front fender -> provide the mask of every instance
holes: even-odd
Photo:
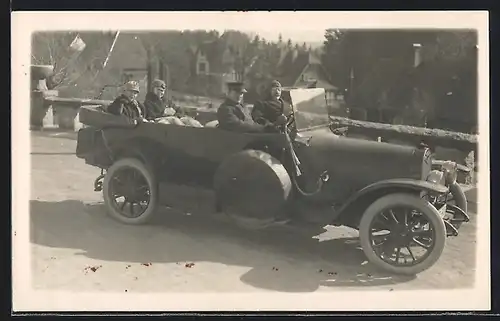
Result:
[[[336,216],[340,215],[353,205],[353,204],[370,195],[376,198],[391,192],[400,192],[403,190],[408,190],[418,192],[432,192],[440,194],[448,193],[449,189],[443,185],[431,183],[426,181],[411,179],[389,179],[370,184],[349,197],[347,201],[336,211]]]

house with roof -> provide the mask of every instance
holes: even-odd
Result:
[[[140,38],[140,33],[122,32],[116,39],[116,41],[107,63],[103,70],[101,70],[96,80],[103,86],[108,86],[102,94],[101,99],[114,99],[121,89],[122,84],[130,80],[138,81],[141,89],[138,99],[142,101],[144,98],[147,90],[148,76],[148,53],[143,44]]]
[[[267,85],[271,79],[276,79],[286,88],[325,88],[327,104],[331,107],[339,89],[331,83],[327,72],[323,66],[319,57],[319,53],[310,49],[294,48],[290,48],[286,46],[282,46],[277,49],[279,57],[275,66],[270,66],[264,61],[266,57],[255,63],[251,71],[247,72],[247,80],[246,82],[250,92],[248,96],[249,100],[254,100],[263,96]]]
[[[193,94],[217,97],[223,95],[226,91],[226,83],[232,81],[243,81],[245,70],[243,63],[246,43],[232,33],[225,33],[219,38],[215,40],[202,43],[195,47],[190,48],[189,52],[190,56],[190,68],[191,74],[188,80],[188,87]]]
[[[218,40],[203,43],[190,49],[191,60],[191,75],[188,86],[193,94],[216,97],[224,95],[226,91],[226,83],[230,81],[243,81],[248,92],[245,96],[245,101],[251,104],[262,97],[266,86],[271,79],[278,79],[284,87],[295,88],[324,88],[326,92],[326,97],[329,104],[333,104],[338,91],[337,87],[333,86],[326,71],[322,65],[318,52],[284,44],[278,44],[269,50],[256,50],[253,55],[249,51],[247,45],[241,38],[235,37],[230,33],[222,35]]]

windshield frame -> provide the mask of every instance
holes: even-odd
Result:
[[[331,121],[327,105],[326,94],[324,88],[283,88],[284,99],[292,105],[294,116],[294,122],[295,128],[297,132],[302,132],[331,126],[332,121]],[[300,92],[304,93],[308,92],[304,97],[312,97],[312,99],[321,100],[321,104],[323,107],[320,106],[319,108],[324,108],[324,113],[308,113],[318,115],[319,119],[323,114],[324,118],[324,122],[320,121],[319,124],[314,124],[306,125],[304,121],[298,120],[297,115],[308,112],[301,111],[298,107],[304,101],[294,101],[294,95],[296,99],[300,96]]]

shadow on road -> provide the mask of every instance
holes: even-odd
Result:
[[[49,247],[81,250],[80,255],[99,260],[125,262],[178,263],[193,262],[201,265],[204,261],[252,268],[239,278],[242,282],[257,288],[286,292],[311,292],[317,290],[319,286],[363,286],[367,287],[400,283],[412,280],[414,277],[391,276],[377,270],[369,264],[361,265],[366,259],[354,238],[343,238],[319,242],[310,235],[275,229],[271,230],[253,231],[242,230],[225,223],[200,217],[182,215],[173,211],[163,210],[154,224],[142,226],[129,226],[118,223],[106,216],[103,204],[87,204],[74,200],[57,202],[30,201],[31,229],[30,238],[32,243]]]

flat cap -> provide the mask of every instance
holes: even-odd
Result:
[[[156,80],[153,80],[152,84],[152,88],[161,88],[166,89],[166,84],[163,80],[159,79],[154,79]]]
[[[282,87],[281,83],[277,80],[272,80],[270,84],[270,88],[277,87]]]
[[[228,90],[238,91],[242,93],[246,93],[248,91],[244,88],[244,84],[241,82],[228,82],[227,84]]]
[[[138,82],[136,81],[130,81],[124,84],[124,90],[129,91],[141,92],[140,91],[140,87]]]

